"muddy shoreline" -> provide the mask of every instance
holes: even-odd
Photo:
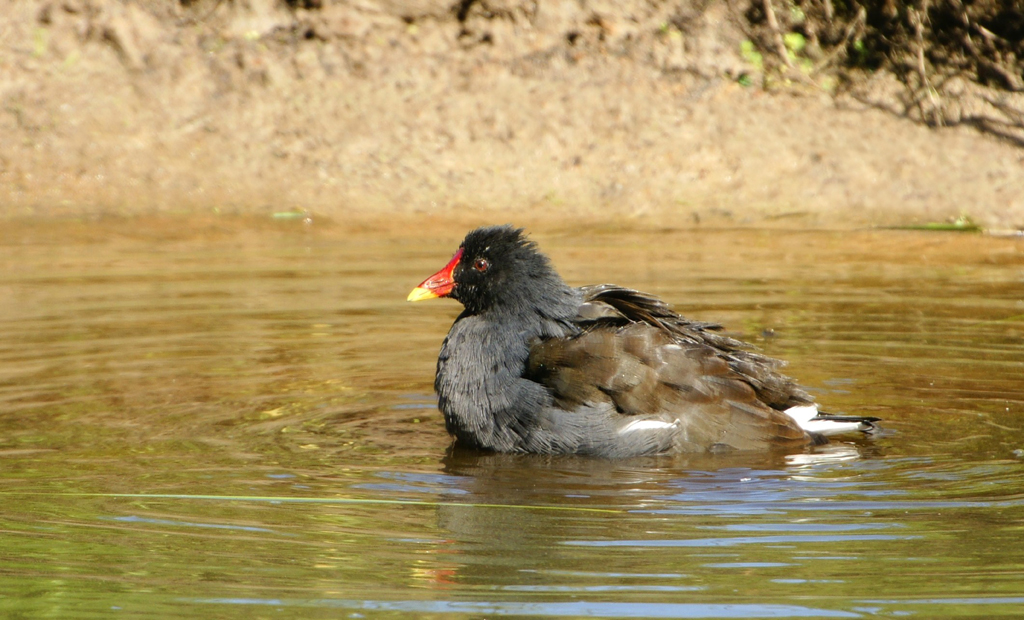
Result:
[[[730,19],[726,3],[712,3],[681,21],[661,8],[629,3],[582,8],[575,3],[545,5],[531,13],[515,2],[481,15],[461,16],[440,2],[319,3],[314,11],[263,0],[217,3],[120,2],[115,0],[19,1],[0,21],[0,31],[10,43],[0,61],[0,218],[224,214],[260,217],[298,209],[334,222],[505,221],[650,226],[764,226],[843,228],[945,221],[966,215],[989,229],[1024,228],[1024,150],[964,126],[933,130],[874,108],[804,88],[771,93],[741,84],[736,78],[751,70],[739,53],[743,34]]]

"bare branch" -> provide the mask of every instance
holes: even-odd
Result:
[[[941,105],[937,97],[936,92],[929,81],[924,54],[925,45],[924,40],[924,20],[927,14],[929,0],[921,0],[920,11],[912,7],[906,8],[915,33],[916,60],[917,64],[916,68],[923,88],[931,105],[930,114],[933,123],[940,126],[944,124],[941,112]],[[925,111],[920,104],[920,97],[914,97],[918,102],[922,117],[926,116]]]
[[[787,67],[792,68],[792,63],[777,21],[771,0],[762,0],[766,19],[769,28],[772,32],[776,48],[777,53]]]

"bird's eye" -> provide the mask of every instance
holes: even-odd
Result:
[[[479,272],[484,272],[488,270],[489,266],[489,262],[485,259],[481,258],[477,258],[474,262],[473,267]]]

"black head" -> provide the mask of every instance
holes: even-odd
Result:
[[[540,252],[535,243],[526,238],[522,229],[506,225],[479,228],[468,234],[450,263],[435,275],[425,281],[409,295],[410,301],[432,297],[451,297],[461,302],[469,313],[478,314],[495,308],[511,314],[534,308],[545,314],[548,306],[562,304],[562,299],[571,291],[553,269],[547,257]]]
[[[456,285],[450,296],[458,300],[472,313],[479,313],[496,306],[515,308],[535,296],[533,288],[539,286],[550,286],[549,281],[553,279],[555,284],[565,286],[551,267],[548,259],[537,248],[536,244],[526,238],[522,230],[506,225],[476,229],[468,234],[461,245],[463,254],[453,274]]]

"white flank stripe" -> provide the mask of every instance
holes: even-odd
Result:
[[[656,420],[636,420],[622,427],[617,433],[621,435],[631,432],[641,430],[653,430],[674,428],[677,424]]]
[[[831,435],[855,432],[862,429],[861,423],[857,422],[840,422],[824,420],[812,421],[800,426],[809,432],[816,433],[823,435]]]

